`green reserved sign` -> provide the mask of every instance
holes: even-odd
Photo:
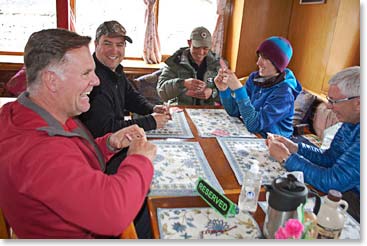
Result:
[[[225,196],[221,194],[214,188],[206,182],[201,178],[199,177],[197,184],[196,189],[199,194],[203,199],[203,200],[216,210],[219,213],[226,218],[230,215],[231,216],[235,216],[238,212],[238,207],[229,199]]]

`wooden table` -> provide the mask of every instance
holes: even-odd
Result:
[[[195,141],[199,143],[215,175],[223,189],[226,194],[235,193],[239,193],[241,187],[237,180],[235,175],[229,163],[217,141],[215,137],[211,138],[203,138],[198,135],[198,132],[193,122],[185,110],[185,115],[191,130],[194,136],[194,139],[190,139],[186,141]],[[214,108],[221,109],[224,107],[218,106],[219,107],[207,106],[185,106],[184,108]]]
[[[203,138],[198,135],[198,132],[194,124],[185,110],[185,116],[187,120],[194,137],[193,139],[179,139],[178,141],[200,142],[199,143],[210,166],[223,189],[226,196],[237,204],[239,194],[241,188],[231,167],[216,139],[217,138]],[[165,197],[162,196],[158,197],[148,197],[148,205],[153,231],[153,237],[158,239],[160,234],[159,233],[157,217],[157,208],[169,208],[192,207],[208,207],[207,203],[204,202],[201,197]],[[262,228],[265,215],[259,206],[253,215],[262,230]],[[179,106],[179,108],[201,108],[199,109],[208,108],[214,108],[221,109],[221,106]],[[265,191],[262,189],[259,200],[265,200]]]
[[[241,187],[236,178],[235,174],[232,169],[222,150],[217,141],[215,137],[209,138],[204,138],[200,137],[196,128],[188,113],[184,109],[185,116],[192,132],[195,138],[187,139],[174,139],[178,141],[193,142],[198,142],[200,145],[210,166],[219,182],[225,193],[226,194],[235,193],[239,193]],[[197,106],[192,105],[188,106],[178,106],[183,109],[187,108],[191,108],[206,109],[204,108],[213,109],[222,109],[222,106]],[[151,140],[156,140],[160,138],[151,138]]]
[[[209,206],[202,198],[198,196],[193,197],[184,197],[148,197],[148,207],[150,215],[153,234],[153,239],[159,239],[160,237],[158,222],[157,217],[157,208],[177,208],[200,207],[207,207]],[[254,218],[258,224],[261,230],[262,230],[265,218],[265,214],[259,205],[254,213],[251,213]],[[239,193],[226,194],[226,196],[232,201],[237,204],[238,200]],[[265,193],[263,189],[259,197],[259,201],[265,201]]]

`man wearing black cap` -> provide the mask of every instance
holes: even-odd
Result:
[[[160,75],[157,86],[157,91],[160,97],[165,101],[180,105],[214,105],[215,102],[219,102],[218,92],[213,80],[216,76],[220,67],[219,58],[210,50],[212,43],[210,32],[204,27],[201,26],[194,29],[193,30],[188,41],[188,47],[181,48],[165,61],[167,66],[163,68],[162,74]]]
[[[89,110],[81,115],[80,118],[90,131],[94,137],[98,137],[102,136],[108,132],[114,132],[122,128],[135,124],[143,128],[145,131],[163,127],[170,118],[166,106],[160,105],[153,105],[147,99],[141,95],[134,89],[123,71],[123,66],[120,64],[124,58],[125,54],[126,41],[132,44],[132,39],[126,35],[126,30],[118,21],[106,21],[99,26],[96,31],[95,48],[95,52],[93,56],[96,67],[95,72],[100,81],[100,85],[95,87],[89,96],[91,106]],[[148,238],[151,236],[149,218],[146,210],[143,206],[143,208],[135,220],[135,224],[139,238]],[[115,174],[119,168],[121,162],[126,156],[127,149],[123,149],[117,154],[107,163],[106,174]],[[146,116],[131,120],[124,121],[124,110]]]

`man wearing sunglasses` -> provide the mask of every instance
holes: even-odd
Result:
[[[360,66],[355,66],[343,70],[334,75],[329,82],[329,87],[327,99],[328,108],[332,109],[335,113],[339,121],[343,123],[334,138],[328,150],[323,151],[318,148],[302,143],[297,144],[286,138],[279,136],[269,136],[267,140],[270,155],[283,164],[287,171],[303,171],[305,182],[326,193],[331,189],[336,189],[343,193],[343,199],[347,201],[349,205],[348,211],[359,223],[360,219]]]

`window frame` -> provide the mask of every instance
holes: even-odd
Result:
[[[70,30],[70,15],[69,10],[75,16],[76,13],[75,8],[75,0],[56,0],[56,18],[57,28],[65,28]],[[23,56],[25,52],[17,51],[12,51],[0,50],[0,56],[4,55],[5,56]],[[227,29],[229,21],[228,22],[231,11],[225,11],[224,22],[224,38],[226,35]],[[160,0],[156,0],[156,3],[154,9],[157,26],[159,25],[159,8]],[[125,57],[126,60],[136,60],[143,61],[143,57]],[[162,54],[162,61],[164,61],[172,54]],[[232,9],[233,4],[233,0],[227,0],[229,5],[229,10]],[[226,38],[225,37],[223,46],[223,54],[225,54],[226,48]]]

